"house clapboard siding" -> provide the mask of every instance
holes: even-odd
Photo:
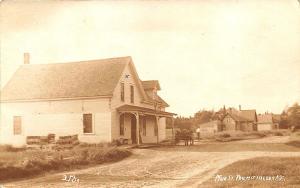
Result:
[[[165,139],[166,117],[172,118],[174,114],[164,111],[168,104],[157,95],[156,85],[160,89],[157,81],[146,81],[147,88],[139,78],[132,61],[131,57],[123,57],[100,60],[96,60],[70,63],[35,65],[26,64],[21,66],[1,92],[1,97],[0,144],[22,145],[26,144],[26,136],[46,136],[49,134],[55,134],[56,136],[77,135],[80,141],[89,143],[110,142],[120,138],[132,140],[137,143],[154,143]],[[141,134],[141,141],[139,138],[140,127],[136,124],[142,116],[146,118],[146,135]],[[14,123],[13,121],[15,116],[21,116],[21,134],[14,134]],[[84,115],[89,118],[89,125],[92,121],[92,133],[89,126],[88,133],[84,133]],[[124,114],[124,135],[120,135],[120,116]],[[124,100],[121,100],[121,87],[122,83],[124,87]],[[149,96],[148,91],[152,91],[155,95]],[[158,127],[158,137],[155,131],[156,124]],[[24,92],[23,96],[20,92]]]
[[[30,102],[30,108],[27,102],[11,103],[5,103],[1,104],[1,127],[2,133],[1,137],[4,144],[9,144],[15,142],[11,144],[18,145],[24,144],[28,135],[33,136],[46,136],[49,134],[53,133],[59,136],[78,134],[79,132],[79,139],[88,142],[92,142],[96,140],[109,142],[111,139],[110,129],[111,117],[111,113],[109,109],[109,99],[96,99],[94,100],[81,100],[59,101]],[[94,133],[90,135],[83,134],[83,113],[93,113],[93,121]],[[13,135],[12,122],[15,115],[22,117],[22,133],[19,135]]]

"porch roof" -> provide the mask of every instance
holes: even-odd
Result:
[[[143,107],[131,105],[123,105],[117,108],[118,113],[119,112],[137,112],[147,114],[162,116],[168,117],[172,117],[173,115],[177,115],[177,114],[169,112],[155,110],[153,109]]]

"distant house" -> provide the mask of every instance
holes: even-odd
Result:
[[[280,124],[279,126],[281,119],[281,115],[279,114],[273,114],[273,122],[275,126],[276,129],[279,129],[280,128]]]
[[[116,139],[127,139],[133,143],[154,143],[159,142],[165,139],[166,118],[172,118],[174,113],[165,112],[165,108],[169,106],[156,92],[161,89],[158,80],[141,81],[137,73],[131,57],[125,57],[67,63],[45,64],[29,64],[27,55],[26,61],[19,68],[1,92],[1,101],[0,144],[25,145],[27,136],[46,136],[53,133],[57,136],[74,135],[78,135],[79,141],[90,143],[110,142]]]
[[[203,123],[198,125],[200,132],[201,136],[203,134],[211,134],[222,131],[221,123],[222,122],[218,120],[214,120],[209,122]]]
[[[234,110],[236,111],[227,112],[222,119],[222,123],[223,127],[222,126],[223,131],[256,131],[257,129],[257,117],[256,110],[240,110],[238,111]]]
[[[257,125],[258,131],[268,130],[272,130],[280,128],[279,127],[279,121],[278,116],[271,114],[259,114],[258,116],[258,120]]]

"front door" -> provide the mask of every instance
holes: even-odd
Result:
[[[136,144],[137,143],[136,139],[137,141],[136,134],[136,128],[137,124],[136,126],[137,121],[136,123],[136,118],[133,114],[131,117],[131,134],[132,144]]]

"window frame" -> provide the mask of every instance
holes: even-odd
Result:
[[[22,135],[22,116],[13,116],[13,135]],[[16,122],[18,121],[15,120],[19,119],[20,124],[19,122],[19,129],[18,128],[17,130],[16,124],[17,126]],[[19,131],[20,132],[16,131],[19,130]]]
[[[94,121],[94,117],[92,113],[85,113],[83,114],[82,115],[82,122],[83,130],[83,134],[88,135],[92,135],[90,134],[94,135],[95,134]],[[85,132],[85,116],[86,116],[89,115],[91,116],[91,130],[92,128],[91,132]]]

